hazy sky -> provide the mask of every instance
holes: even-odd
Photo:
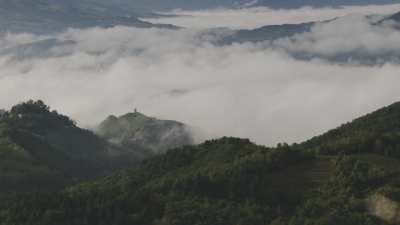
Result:
[[[122,114],[137,108],[143,113],[162,118],[178,120],[200,128],[213,137],[226,135],[252,138],[256,143],[271,145],[284,141],[301,141],[376,109],[399,100],[400,64],[388,63],[378,66],[360,66],[349,63],[339,64],[322,60],[300,61],[292,58],[289,53],[299,49],[321,54],[339,54],[363,48],[376,55],[391,49],[399,52],[400,33],[389,26],[374,27],[363,17],[349,16],[329,24],[319,24],[309,33],[272,43],[236,44],[229,46],[213,46],[206,31],[199,29],[173,30],[131,28],[127,27],[97,28],[82,30],[72,29],[50,37],[63,44],[45,50],[41,57],[18,58],[13,52],[0,56],[0,104],[0,108],[7,108],[18,102],[29,99],[42,99],[54,108],[76,119],[81,126],[93,126],[110,114]],[[0,49],[15,46],[49,38],[27,34],[9,34],[0,36]],[[318,13],[309,8],[309,14]],[[302,9],[298,16],[306,14]],[[35,51],[28,48],[26,52]]]

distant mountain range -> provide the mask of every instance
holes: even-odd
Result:
[[[249,42],[258,42],[275,40],[294,36],[296,34],[301,34],[306,32],[310,32],[311,28],[318,23],[328,23],[336,20],[337,18],[325,21],[316,21],[307,23],[291,24],[269,25],[254,29],[242,30],[238,30],[234,32],[230,36],[224,37],[221,43],[230,44],[234,42],[240,42],[238,43]],[[383,23],[389,21],[394,21],[396,26],[396,23],[400,24],[400,12],[399,12],[392,15],[388,15],[383,19],[378,22],[370,25],[380,26]]]
[[[106,27],[118,25],[123,25],[139,27],[150,27],[157,26],[137,19],[138,16],[143,16],[151,13],[145,10],[137,11],[129,8],[125,8],[116,4],[105,4],[92,0],[83,0],[85,1],[72,0],[0,0],[0,31],[43,33],[53,32],[63,30],[70,27],[81,28],[97,26]]]
[[[273,8],[297,8],[306,6],[319,7],[334,7],[340,6],[363,5],[372,5],[389,4],[393,4],[397,2],[393,0],[259,0],[253,5],[260,6],[267,6]]]
[[[325,55],[312,52],[298,50],[298,51],[285,50],[284,46],[279,46],[279,41],[285,39],[289,40],[295,36],[305,34],[312,31],[312,27],[316,25],[328,25],[338,19],[338,18],[326,21],[319,21],[307,23],[293,24],[271,25],[249,30],[240,30],[234,31],[230,34],[221,38],[216,43],[220,45],[229,45],[235,43],[241,43],[250,42],[254,43],[261,42],[266,42],[271,44],[271,47],[276,47],[281,50],[287,51],[288,54],[297,59],[302,60],[323,59],[331,62],[342,63],[350,62],[367,65],[375,65],[389,62],[400,63],[400,53],[396,50],[379,53],[364,51],[364,49],[358,49],[358,50],[330,55]],[[377,22],[370,22],[371,27],[378,26],[384,26],[385,22],[390,22],[392,28],[399,30],[400,28],[400,12],[395,14],[387,16]]]
[[[328,6],[349,5],[394,3],[390,0],[385,0],[379,1],[375,0],[361,1],[357,0],[347,1],[342,0],[338,1],[323,0],[318,1],[314,0],[291,0],[279,1],[275,0],[271,1],[263,0],[256,1],[246,0],[188,0],[117,0],[111,1],[99,0],[12,0],[0,0],[0,31],[45,33],[63,30],[69,27],[81,28],[97,26],[106,27],[118,25],[123,25],[139,27],[165,27],[174,28],[174,26],[168,25],[156,25],[146,22],[140,20],[139,17],[156,16],[155,11],[169,10],[178,8],[183,9],[201,9],[221,7],[234,8],[252,6],[266,6],[276,8],[294,8],[304,6]]]
[[[95,26],[108,27],[118,25],[141,27],[177,28],[170,25],[156,25],[139,20],[136,16],[143,16],[143,12],[150,13],[146,10],[142,10],[142,13],[136,11],[128,7],[116,7],[124,4],[119,1],[110,7],[111,2],[107,4],[93,0],[79,1],[40,0],[36,1],[24,0],[0,0],[0,31],[25,32],[31,32],[41,34],[51,33],[64,30],[70,27],[81,28],[85,28]],[[216,29],[203,32],[206,35],[215,36],[214,43],[217,46],[248,42],[273,42],[280,39],[289,38],[301,34],[309,32],[314,25],[324,23],[328,23],[332,21],[315,21],[315,22],[296,24],[270,25],[254,29],[244,30],[230,30],[225,33],[226,29]],[[20,59],[61,56],[69,53],[68,49],[72,49],[76,44],[73,40],[60,40],[55,36],[50,38],[14,46],[6,46],[0,50],[0,55],[8,55],[12,58]],[[394,62],[400,62],[400,54],[395,51],[388,51],[383,54],[378,55],[367,52],[363,52],[361,48],[359,51],[328,56],[315,53],[300,51],[292,51],[288,53],[297,59],[304,60],[319,59],[323,59],[334,62],[345,63],[350,61],[362,64],[374,65],[389,61]],[[386,17],[384,20],[370,25],[375,26],[381,26],[384,21],[393,20],[395,28],[400,28],[400,12]],[[51,51],[56,46],[62,46],[63,51]]]
[[[292,24],[274,25],[270,25],[254,29],[246,30],[238,30],[233,32],[232,34],[225,37],[218,42],[221,44],[244,43],[245,42],[256,42],[271,41],[279,39],[284,38],[290,37],[296,34],[301,34],[310,31],[315,22],[309,22],[311,23]]]
[[[116,5],[124,5],[133,8],[145,10],[159,11],[177,9],[186,9],[190,10],[207,9],[220,7],[233,8],[240,8],[252,6],[264,6],[274,8],[297,8],[306,6],[321,7],[335,7],[345,5],[357,5],[380,4],[392,4],[396,2],[392,0],[317,0],[120,0],[108,1],[102,0],[103,3],[108,3]]]

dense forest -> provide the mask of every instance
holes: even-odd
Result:
[[[60,190],[49,191],[42,189],[29,192],[18,192],[0,196],[0,225],[134,225],[211,225],[368,225],[385,225],[399,222],[400,182],[400,147],[400,103],[395,103],[337,128],[303,143],[290,145],[283,143],[273,147],[258,146],[246,139],[228,137],[207,141],[199,145],[170,149],[167,153],[150,158],[130,169],[120,171],[110,175],[69,185]],[[8,133],[14,129],[33,132],[43,137],[44,130],[58,126],[69,127],[76,127],[70,119],[50,110],[41,102],[30,102],[16,107],[2,117],[3,132]],[[20,152],[20,147],[11,148],[7,145],[15,145],[15,135],[2,135],[0,151]],[[57,118],[57,122],[37,117],[21,122],[25,117],[24,110],[32,111],[39,110],[35,116],[47,114],[46,118]],[[82,151],[69,147],[70,157],[74,156]],[[52,183],[54,178],[50,176],[48,182]],[[14,162],[25,163],[18,158]],[[28,170],[37,171],[36,167]],[[31,109],[32,105],[39,106]]]
[[[1,115],[0,120],[0,191],[19,190],[55,190],[78,181],[105,175],[119,169],[129,167],[137,162],[134,152],[125,150],[110,144],[97,136],[91,131],[77,127],[73,120],[52,110],[41,101],[29,101],[17,105]]]
[[[363,117],[354,120],[354,121],[347,123],[320,136],[312,138],[311,140],[307,141],[302,144],[304,149],[311,149],[321,154],[333,154],[344,153],[348,154],[361,153],[375,153],[396,158],[400,158],[400,103],[396,103],[378,110]]]

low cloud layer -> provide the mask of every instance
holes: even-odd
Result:
[[[400,34],[399,30],[395,28],[395,22],[390,20],[386,20],[382,22],[383,16],[367,17],[354,15],[350,15],[336,19],[328,23],[318,23],[312,27],[310,32],[301,33],[294,36],[273,41],[270,45],[294,55],[304,58],[320,58],[333,61],[359,63],[362,64],[384,64],[388,62],[399,62],[400,56],[400,45],[399,47]]]
[[[176,15],[176,16],[156,18],[148,19],[150,18],[143,19],[150,22],[172,24],[183,27],[198,28],[205,28],[226,27],[234,29],[252,29],[267,25],[286,24],[293,24],[316,21],[322,21],[353,14],[363,15],[380,14],[391,14],[400,11],[400,4],[393,4],[391,5],[378,5],[356,6],[351,6],[332,8],[317,8],[305,7],[298,9],[285,9],[279,10],[261,7],[238,9],[221,9],[198,11],[180,11],[180,10],[164,13],[168,15]]]
[[[400,65],[395,63],[384,63],[379,66],[361,66],[350,63],[340,64],[322,60],[303,61],[294,59],[289,53],[294,47],[309,46],[311,40],[318,42],[309,50],[328,55],[342,45],[344,49],[352,49],[353,45],[362,45],[356,48],[371,46],[371,51],[384,51],[400,41],[398,32],[389,27],[387,32],[369,34],[370,29],[376,29],[360,21],[350,39],[333,35],[331,29],[340,29],[356,20],[349,18],[347,22],[339,21],[333,24],[319,25],[310,33],[288,40],[281,40],[274,43],[249,43],[218,46],[211,44],[218,35],[209,35],[207,31],[194,29],[178,30],[146,29],[123,27],[71,30],[48,38],[26,34],[0,36],[0,48],[13,47],[50,38],[60,44],[47,46],[45,57],[20,58],[12,51],[0,56],[0,104],[0,108],[8,108],[18,102],[30,99],[42,99],[54,108],[76,119],[81,126],[92,127],[110,114],[123,114],[136,108],[148,115],[181,121],[203,130],[208,137],[229,136],[247,137],[260,144],[274,145],[278,142],[288,142],[301,141],[383,106],[399,100]]]

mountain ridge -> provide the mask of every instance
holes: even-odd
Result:
[[[278,225],[330,225],[334,224],[349,225],[388,225],[397,222],[397,217],[389,217],[383,212],[376,210],[376,205],[383,199],[387,199],[396,204],[400,204],[400,148],[392,148],[400,145],[400,103],[398,102],[373,112],[303,143],[290,145],[283,143],[273,147],[267,147],[254,144],[247,139],[228,137],[207,141],[199,145],[176,148],[146,160],[136,167],[92,181],[82,182],[55,193],[38,193],[4,197],[0,195],[0,225],[11,225],[79,225],[83,224],[94,225],[110,224],[123,225],[133,224],[154,225],[218,224],[259,225],[271,224]],[[377,138],[390,137],[381,140],[379,145],[375,145]]]

